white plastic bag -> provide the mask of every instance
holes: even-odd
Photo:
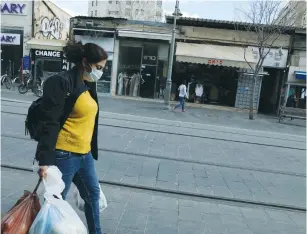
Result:
[[[77,214],[69,204],[69,203],[63,200],[61,194],[65,186],[64,182],[61,180],[62,175],[58,168],[54,166],[48,168],[46,177],[43,182],[45,189],[45,193],[44,195],[45,201],[40,211],[36,217],[30,229],[29,234],[87,234],[87,230],[83,223]],[[56,196],[57,198],[53,197]]]
[[[75,199],[75,204],[78,208],[79,210],[84,211],[85,202],[84,201],[81,197],[77,188],[76,186],[73,193],[74,201]],[[101,214],[107,207],[107,201],[105,196],[99,184],[100,191],[99,208]]]

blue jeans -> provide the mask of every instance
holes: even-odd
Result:
[[[66,197],[72,182],[75,184],[79,191],[81,197],[85,202],[85,214],[89,231],[89,234],[102,234],[100,223],[99,201],[100,195],[100,191],[99,184],[94,165],[94,160],[90,152],[87,154],[77,154],[69,152],[64,151],[56,150],[56,165],[62,173],[62,178],[65,184],[65,188],[62,193],[63,199],[67,198]]]
[[[181,106],[182,106],[182,112],[184,109],[184,97],[179,97],[179,101],[180,103],[176,105],[174,109],[176,109]]]

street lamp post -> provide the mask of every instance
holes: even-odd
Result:
[[[171,109],[170,106],[171,84],[172,86],[172,73],[173,61],[175,45],[176,26],[176,20],[177,16],[181,16],[182,14],[180,13],[179,6],[179,0],[176,0],[175,11],[173,14],[174,16],[174,20],[172,32],[171,45],[169,57],[168,70],[168,74],[166,84],[166,92],[164,96],[164,99],[165,105],[167,109]]]

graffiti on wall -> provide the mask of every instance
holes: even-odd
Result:
[[[62,39],[63,24],[61,22],[59,18],[55,17],[54,17],[50,19],[47,17],[42,17],[41,21],[40,19],[39,22],[39,30],[37,33],[41,35],[44,39]]]

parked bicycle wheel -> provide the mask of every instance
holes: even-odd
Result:
[[[7,75],[5,74],[1,76],[1,86],[4,84],[7,77]]]
[[[35,85],[34,89],[33,90],[34,94],[39,97],[42,97],[43,95],[43,88],[38,81]]]
[[[13,84],[11,79],[7,76],[5,80],[5,84],[6,88],[10,90],[12,88]]]
[[[26,83],[21,83],[23,84],[19,85],[18,89],[19,93],[24,94],[28,92],[28,87]]]

